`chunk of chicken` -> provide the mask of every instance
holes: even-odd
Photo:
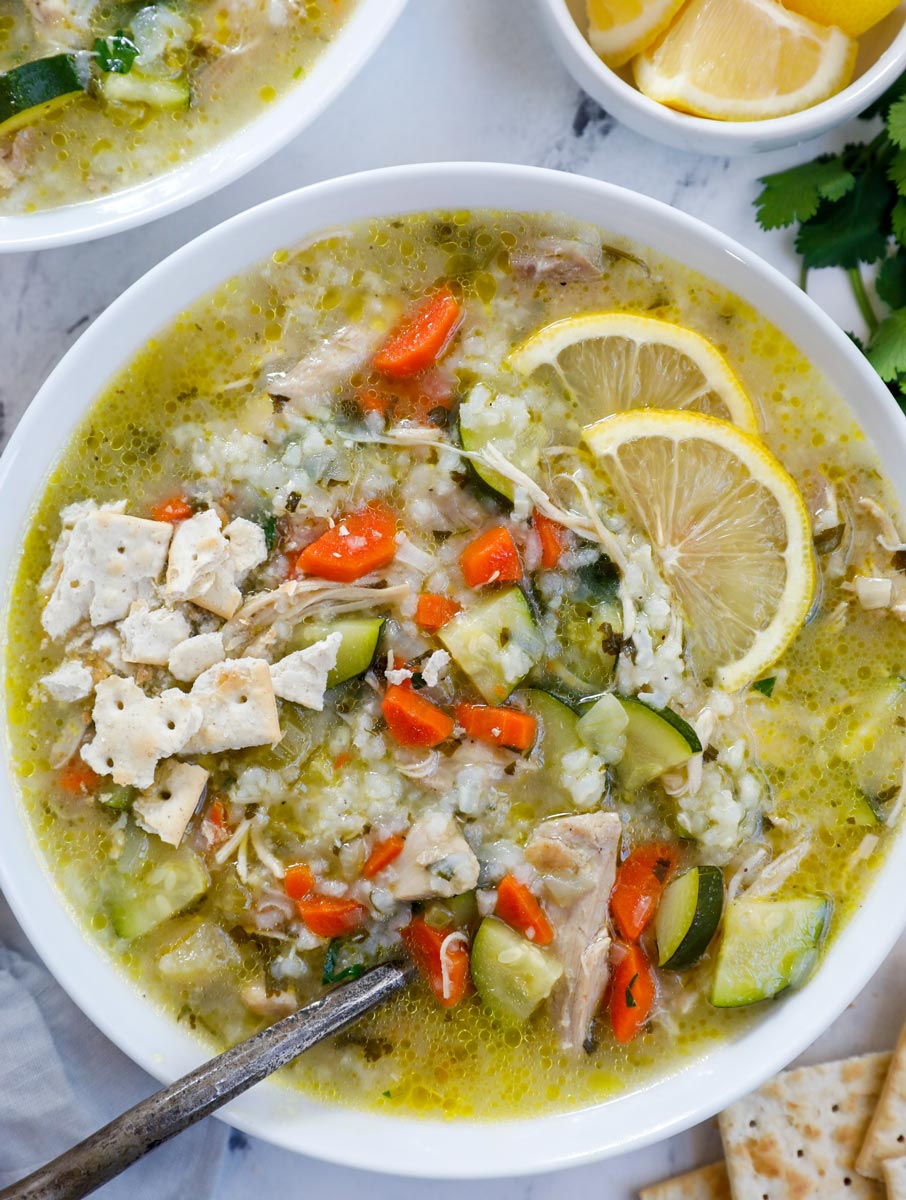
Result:
[[[348,380],[351,375],[365,366],[372,356],[380,338],[366,326],[344,326],[325,339],[288,371],[268,376],[268,390],[272,396],[288,400],[294,411],[302,415],[317,417],[323,415],[324,402],[336,388]]]
[[[600,278],[603,272],[603,253],[600,240],[591,234],[588,238],[553,236],[539,237],[528,245],[513,250],[510,255],[510,265],[517,278],[562,283],[593,280]]]
[[[441,811],[428,812],[414,823],[407,836],[404,848],[395,865],[395,878],[389,889],[398,900],[409,901],[434,897],[449,898],[471,890],[478,884],[479,863],[454,817]]]
[[[257,981],[245,986],[242,990],[241,995],[243,1002],[249,1010],[259,1016],[277,1019],[287,1016],[296,1011],[299,1006],[298,1001],[294,993],[290,991],[281,991],[268,993],[263,982]]]
[[[54,45],[79,47],[84,44],[86,36],[90,31],[91,19],[98,0],[26,0],[26,6],[32,19],[36,35],[44,41]]]
[[[607,984],[611,941],[607,919],[610,895],[615,881],[617,853],[622,825],[617,814],[599,812],[546,820],[537,828],[526,847],[525,858],[539,872],[549,905],[548,913],[555,932],[554,948],[565,970],[550,998],[552,1020],[563,1048],[577,1053],[586,1043],[593,1018]]]

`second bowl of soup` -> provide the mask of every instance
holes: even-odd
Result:
[[[8,790],[3,810],[3,878],[22,922],[73,995],[132,1056],[167,1077],[388,958],[409,953],[420,967],[420,984],[232,1109],[229,1119],[284,1144],[361,1165],[436,1175],[530,1171],[619,1150],[708,1115],[791,1057],[835,1016],[878,963],[906,916],[895,887],[906,752],[901,516],[888,456],[903,441],[902,418],[860,358],[795,289],[702,226],[607,186],[516,168],[395,170],[312,189],[250,213],[177,254],[110,310],[56,371],[7,451],[0,489],[16,513],[1,548],[11,581],[7,604]],[[36,447],[36,424],[74,390],[79,401],[55,445]],[[118,329],[121,361],[103,371],[89,357],[105,326]]]

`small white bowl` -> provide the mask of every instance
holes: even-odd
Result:
[[[778,149],[814,139],[858,115],[890,86],[906,68],[906,5],[902,5],[861,39],[854,80],[844,91],[810,108],[788,116],[753,122],[709,120],[677,112],[643,95],[623,74],[607,67],[590,46],[586,36],[585,0],[537,0],[544,27],[565,65],[581,87],[611,115],[644,136],[688,152],[715,155],[741,155]]]
[[[198,298],[228,278],[319,230],[360,220],[428,210],[486,209],[566,214],[664,254],[717,281],[770,318],[846,397],[906,508],[906,421],[884,385],[846,336],[802,291],[746,249],[695,219],[641,195],[583,177],[512,165],[464,163],[386,169],[318,184],[263,204],[202,235],[149,272],[103,313],[57,366],[20,422],[0,462],[0,578],[10,580],[18,562],[23,534],[49,471],[94,399],[141,348]],[[266,1082],[230,1104],[219,1114],[237,1128],[289,1149],[350,1166],[420,1177],[473,1178],[520,1175],[570,1166],[641,1147],[707,1119],[789,1063],[841,1014],[885,958],[906,923],[906,837],[899,836],[858,911],[836,937],[813,979],[800,990],[765,1006],[754,1027],[633,1093],[575,1111],[492,1123],[418,1120],[315,1104],[299,1093]],[[47,872],[21,809],[5,736],[0,743],[0,887],[44,962],[83,1011],[122,1050],[161,1081],[169,1082],[204,1061],[207,1052],[184,1027],[151,1003],[85,935]]]
[[[408,0],[359,0],[349,18],[303,79],[258,117],[216,145],[174,169],[139,185],[93,199],[27,214],[0,216],[0,253],[41,249],[90,241],[150,222],[206,197],[252,170],[302,132],[353,80],[390,31]]]

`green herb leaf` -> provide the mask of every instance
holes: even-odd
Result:
[[[755,682],[751,685],[752,689],[760,693],[769,698],[772,696],[776,683],[776,677],[766,677]]]
[[[855,186],[856,180],[839,155],[824,155],[815,160],[766,177],[759,181],[765,186],[756,201],[757,219],[764,230],[789,226],[797,221],[802,222],[814,216],[823,200],[834,202],[842,198]]]
[[[885,382],[899,382],[901,376],[906,375],[906,309],[901,308],[893,311],[880,325],[871,340],[868,350],[868,359]]]
[[[906,252],[901,247],[895,255],[887,258],[881,266],[876,282],[876,291],[881,300],[894,309],[906,306]]]
[[[625,997],[626,1007],[631,1009],[637,1007],[636,1001],[632,993],[632,990],[639,977],[637,972],[631,980],[625,991]]]
[[[343,967],[339,965],[339,960],[346,949],[345,939],[335,938],[330,941],[326,954],[322,975],[322,984],[327,985],[358,978],[364,973],[365,967],[362,962],[353,962]]]
[[[900,149],[906,149],[906,95],[902,95],[891,106],[887,115],[887,133],[891,142]]]
[[[861,119],[868,120],[878,116],[886,116],[890,106],[906,93],[906,73],[904,73],[876,100],[861,114]]]
[[[258,523],[264,532],[266,547],[268,554],[272,552],[276,544],[277,538],[277,518],[272,514],[258,518]]]
[[[823,201],[816,215],[802,224],[796,240],[796,248],[809,269],[837,266],[850,269],[863,262],[872,263],[883,257],[887,249],[890,210],[894,202],[895,193],[881,166],[874,161],[857,179],[854,187],[840,200],[832,204]]]
[[[94,43],[94,51],[99,68],[106,73],[126,74],[130,72],[134,61],[140,54],[139,49],[123,30],[118,30],[115,34],[104,38],[97,38]]]

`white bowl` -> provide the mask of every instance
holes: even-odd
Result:
[[[774,150],[811,140],[855,117],[888,88],[906,68],[906,5],[902,5],[862,38],[853,82],[844,91],[810,108],[788,116],[753,122],[712,120],[679,113],[646,97],[627,79],[604,64],[591,47],[586,38],[585,0],[537,0],[545,31],[578,84],[611,115],[642,135],[685,151],[715,155],[733,155]]]
[[[349,18],[301,82],[249,124],[173,170],[145,182],[110,195],[27,214],[0,216],[0,252],[33,250],[90,241],[152,221],[206,197],[252,170],[303,131],[352,81],[381,43],[407,4],[407,0],[359,0]]]
[[[420,210],[482,208],[565,213],[646,245],[715,280],[767,314],[850,402],[906,507],[906,422],[882,383],[847,338],[797,287],[742,247],[707,226],[646,197],[589,179],[532,168],[487,164],[449,164],[386,169],[322,183],[268,202],[206,233],[152,270],[109,308],[69,351],[33,401],[0,461],[0,574],[9,580],[17,564],[21,539],[45,477],[89,405],[144,343],[217,283],[326,226]],[[421,1121],[313,1104],[298,1093],[265,1082],[221,1113],[235,1127],[285,1147],[339,1163],[399,1174],[464,1178],[523,1174],[572,1165],[640,1147],[706,1119],[794,1059],[843,1011],[884,959],[906,922],[906,838],[900,837],[860,910],[839,933],[815,976],[803,989],[766,1007],[759,1025],[637,1092],[580,1111],[492,1124]],[[39,858],[10,776],[5,738],[0,776],[0,884],[26,933],[62,986],[106,1035],[159,1080],[168,1082],[202,1062],[206,1053],[184,1028],[150,1004],[82,932]]]

